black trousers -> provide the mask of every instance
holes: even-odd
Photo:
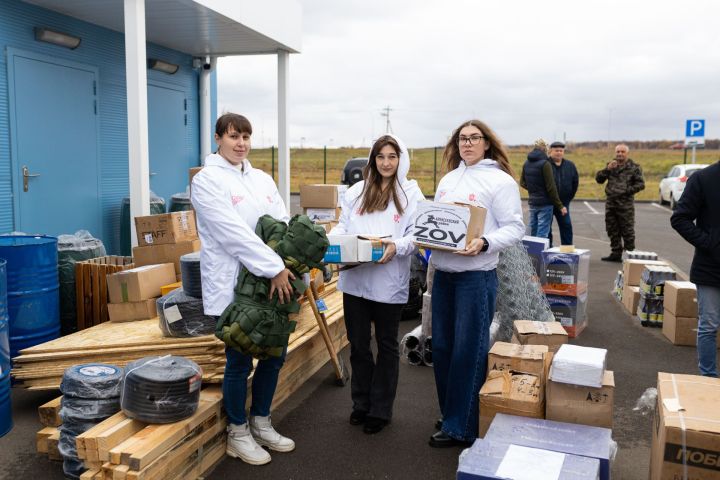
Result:
[[[351,347],[350,359],[352,371],[351,382],[351,395],[353,403],[353,410],[365,411],[371,416],[387,420],[391,419],[393,405],[397,389],[399,366],[399,352],[398,331],[403,305],[376,302],[344,293],[343,298],[345,319],[348,337]],[[371,348],[371,323],[375,324],[375,335],[377,347],[377,359],[374,358]]]

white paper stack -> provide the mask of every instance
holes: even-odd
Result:
[[[566,344],[561,346],[557,353],[553,358],[550,373],[550,380],[557,382],[598,388],[602,387],[606,361],[607,350],[603,349]]]

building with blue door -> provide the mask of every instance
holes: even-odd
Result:
[[[166,199],[187,188],[189,167],[201,165],[202,158],[211,151],[212,125],[216,116],[216,86],[215,59],[219,56],[251,54],[273,54],[278,56],[278,110],[280,137],[281,194],[289,178],[289,155],[287,147],[287,108],[288,54],[300,51],[300,6],[293,0],[281,0],[265,7],[264,2],[204,0],[113,0],[90,2],[81,0],[0,0],[0,145],[0,233],[16,231],[54,235],[85,229],[103,240],[109,253],[119,253],[120,212],[123,197],[131,196],[132,214],[148,214],[149,190]]]

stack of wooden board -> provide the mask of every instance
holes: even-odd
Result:
[[[107,322],[61,338],[22,350],[14,360],[12,375],[17,386],[37,390],[58,389],[65,368],[82,363],[107,363],[122,367],[130,362],[146,356],[171,354],[183,356],[196,362],[203,370],[203,383],[218,383],[222,381],[225,363],[224,344],[212,335],[188,338],[164,337],[156,319],[123,323]],[[308,303],[303,302],[299,313],[290,317],[297,322],[296,331],[291,335],[290,344],[303,338],[310,331],[318,333],[316,320]],[[334,282],[326,286],[321,296],[328,308],[326,315],[328,322],[334,317],[343,318],[341,293],[337,291]]]
[[[107,306],[108,300],[107,275],[115,273],[126,269],[133,268],[132,257],[114,256],[104,256],[76,263],[75,268],[77,323],[77,329],[82,330],[98,324],[108,320],[108,310]]]
[[[38,411],[40,422],[43,427],[36,435],[36,448],[39,454],[43,455],[47,455],[50,460],[63,460],[58,450],[59,436],[59,431],[58,427],[63,423],[59,415],[61,396],[40,406]]]

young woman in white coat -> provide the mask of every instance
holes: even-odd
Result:
[[[478,205],[487,208],[483,237],[472,240],[463,251],[453,252],[434,250],[431,257],[435,270],[432,294],[433,363],[440,409],[442,416],[441,428],[430,438],[431,447],[446,447],[470,444],[478,435],[478,393],[486,377],[490,327],[494,313],[497,284],[496,268],[499,251],[520,241],[523,237],[524,227],[518,186],[513,176],[506,151],[495,133],[480,120],[471,120],[460,125],[453,133],[445,148],[443,164],[447,172],[438,185],[435,200],[442,202],[460,202]]]
[[[218,147],[217,152],[206,157],[203,169],[193,177],[191,199],[196,214],[198,231],[202,246],[200,257],[204,311],[206,315],[219,316],[234,299],[234,289],[240,269],[244,266],[255,275],[271,279],[270,297],[277,293],[282,304],[290,300],[292,293],[290,282],[294,277],[284,264],[283,260],[255,234],[256,223],[261,215],[268,214],[287,223],[289,215],[272,178],[260,170],[253,168],[247,158],[251,148],[252,127],[249,121],[241,115],[227,113],[216,121],[215,138]],[[270,408],[285,355],[259,361],[252,381],[252,400],[249,420],[245,410],[248,377],[253,367],[253,358],[231,348],[226,348],[227,361],[223,384],[224,406],[229,419],[227,454],[254,465],[267,464],[272,458],[260,445],[275,451],[286,452],[296,448],[293,441],[277,433],[271,425]]]
[[[353,405],[349,423],[362,426],[365,433],[372,434],[381,431],[390,421],[398,382],[399,358],[398,329],[403,307],[408,299],[411,256],[416,250],[412,240],[412,231],[418,202],[425,199],[416,182],[406,179],[410,165],[407,148],[396,136],[384,135],[377,140],[370,151],[368,163],[364,170],[364,180],[352,186],[345,194],[339,224],[330,232],[336,234],[374,234],[391,236],[383,240],[386,252],[377,263],[363,264],[340,272],[338,289],[342,291],[348,338],[351,346],[351,394]],[[378,353],[375,361],[370,347],[372,322],[374,326]]]

